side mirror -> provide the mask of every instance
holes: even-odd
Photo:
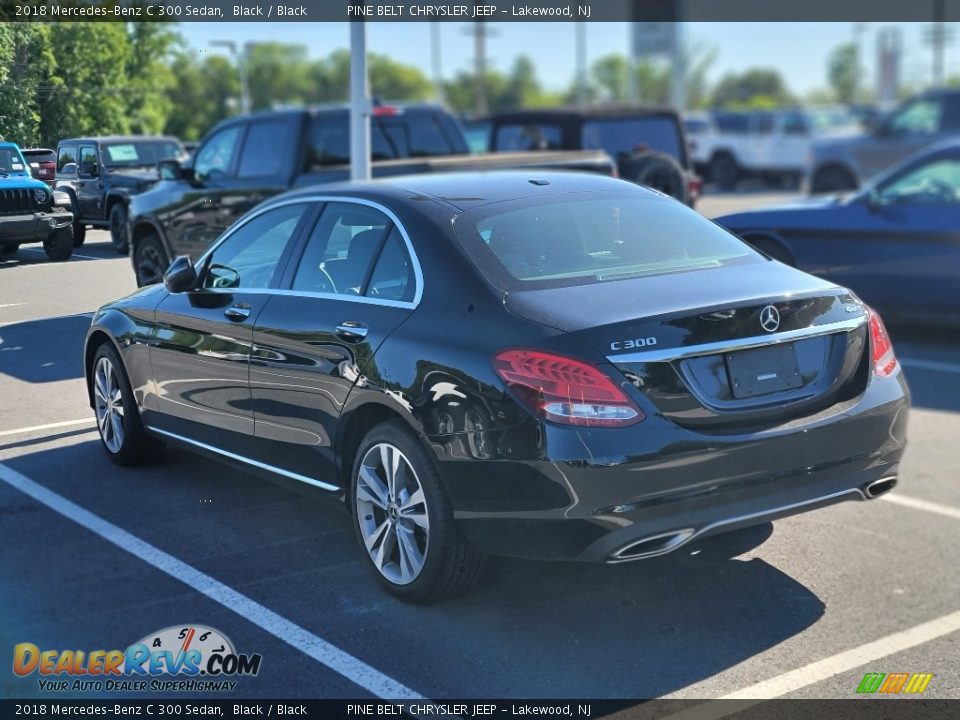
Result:
[[[163,279],[164,285],[169,292],[174,293],[180,293],[195,289],[198,284],[198,276],[190,258],[187,256],[178,256],[171,264],[165,273]]]
[[[192,168],[186,167],[177,159],[173,158],[170,158],[159,161],[158,165],[159,177],[163,180],[192,180]]]
[[[73,162],[65,163],[60,172],[61,175],[65,175],[76,176],[78,171],[78,167],[77,163]]]

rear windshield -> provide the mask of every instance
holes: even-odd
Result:
[[[56,155],[52,150],[46,149],[28,149],[22,151],[23,156],[29,161],[36,162],[56,162]]]
[[[160,160],[176,158],[182,154],[182,149],[177,143],[169,141],[140,141],[136,142],[107,143],[101,146],[101,162],[108,167],[135,166],[152,166],[157,164]]]
[[[632,155],[634,152],[652,150],[664,153],[678,160],[681,164],[685,163],[680,132],[677,124],[671,116],[650,116],[649,117],[597,119],[584,122],[582,129],[582,149],[602,149],[613,158]]]
[[[485,205],[461,214],[455,221],[455,230],[466,251],[486,279],[497,288],[508,291],[588,284],[762,261],[760,256],[742,241],[684,205],[640,190],[633,192],[564,194],[533,201],[526,199]]]

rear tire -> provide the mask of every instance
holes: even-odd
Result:
[[[156,463],[163,456],[165,444],[147,435],[143,427],[126,372],[117,352],[108,340],[98,347],[93,361],[92,376],[95,415],[102,444],[111,460],[121,466]]]
[[[351,474],[350,498],[355,532],[366,563],[382,585],[392,594],[404,600],[413,602],[435,600],[465,592],[478,581],[484,567],[485,556],[464,539],[455,523],[451,504],[442,486],[438,472],[419,439],[399,420],[375,426],[366,436],[358,449]]]
[[[126,206],[122,202],[118,202],[111,207],[109,218],[111,239],[114,249],[121,255],[128,255],[128,230],[127,223],[128,215]]]
[[[137,285],[141,287],[162,282],[163,274],[169,264],[165,251],[158,237],[152,233],[144,236],[134,247],[134,263]]]
[[[72,255],[75,244],[72,225],[66,226],[53,230],[43,242],[43,247],[46,254],[51,261],[60,262],[68,260]]]
[[[710,180],[724,190],[734,190],[739,180],[741,172],[738,164],[733,156],[726,152],[721,152],[714,156],[710,163],[710,170],[709,174]]]
[[[687,202],[687,190],[683,170],[673,158],[665,154],[656,152],[646,152],[630,160],[624,169],[623,177],[637,184],[652,188],[681,202]]]

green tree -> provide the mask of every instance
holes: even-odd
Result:
[[[859,55],[857,45],[851,42],[836,47],[829,55],[827,61],[827,78],[836,100],[842,103],[847,104],[854,102],[857,97],[862,70],[859,63]]]
[[[17,142],[24,147],[41,144],[39,96],[49,91],[51,74],[56,63],[50,46],[49,29],[46,25],[22,23],[0,23],[0,137]]]
[[[593,89],[590,94],[594,100],[604,103],[625,103],[630,97],[630,65],[626,56],[619,54],[612,54],[597,59],[591,65],[589,75],[590,83]]]
[[[305,45],[297,45],[278,42],[259,42],[248,46],[245,59],[252,109],[257,110],[286,105],[303,104],[311,100],[312,90],[308,49]]]
[[[220,55],[207,55],[201,63],[194,51],[184,51],[175,55],[170,65],[172,80],[168,97],[170,108],[164,132],[177,136],[185,140],[196,140],[202,138],[213,125],[237,112],[240,84],[237,70],[227,57]]]
[[[713,105],[732,108],[770,108],[795,103],[795,98],[786,86],[781,75],[775,69],[753,68],[739,74],[729,73],[724,76],[713,90],[712,97]]]
[[[170,56],[179,39],[168,23],[156,22],[136,22],[129,25],[129,39],[130,49],[125,69],[128,81],[128,111],[131,131],[140,134],[158,134],[162,132],[173,104],[168,91],[175,81],[170,66]]]
[[[132,123],[128,112],[132,92],[126,73],[131,50],[125,26],[120,23],[56,23],[49,26],[51,43],[56,59],[56,79],[52,86],[49,97],[41,101],[41,136],[46,144],[54,144],[60,138],[76,135],[122,134],[130,132]]]

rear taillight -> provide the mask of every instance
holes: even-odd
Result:
[[[687,179],[687,188],[689,196],[693,199],[698,199],[702,190],[702,185],[700,177],[695,175],[690,175]]]
[[[593,365],[560,355],[532,350],[510,349],[498,353],[493,360],[493,366],[498,375],[506,382],[513,395],[532,412],[545,419],[564,424],[591,427],[619,427],[631,425],[644,419],[644,414],[607,375]]]
[[[873,309],[867,309],[871,346],[871,355],[874,373],[882,378],[888,376],[897,368],[897,360],[895,356],[892,342],[886,329],[879,315]]]

